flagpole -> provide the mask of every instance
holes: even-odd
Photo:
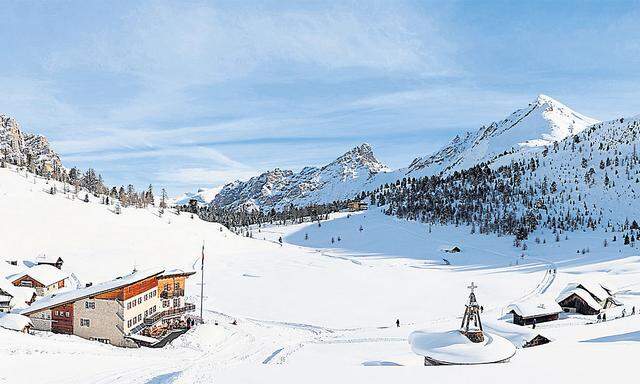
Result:
[[[205,245],[203,240],[202,252],[201,267],[201,285],[200,306],[200,314],[201,324],[205,323],[204,322],[203,315],[203,291],[204,281],[203,277],[204,269],[204,259],[205,255],[204,253],[205,249]]]

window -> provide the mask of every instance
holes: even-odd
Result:
[[[179,282],[175,282],[174,286],[174,290],[178,290],[180,289],[180,285]]]
[[[138,317],[138,321],[141,321],[142,319],[142,314],[139,314]]]
[[[85,303],[85,308],[88,309],[95,309],[95,302],[91,302],[87,301]]]
[[[131,320],[130,318],[127,322],[127,327],[130,328],[132,324],[131,325]]]
[[[85,319],[81,318],[80,321],[80,326],[83,327],[90,327],[90,319]]]
[[[69,318],[70,317],[70,313],[68,312],[69,311],[65,312],[65,317]]]
[[[180,302],[179,298],[174,298],[173,301],[173,305],[174,307],[178,307],[180,306]]]
[[[140,296],[138,299],[138,304],[141,304],[142,303],[142,299]]]
[[[31,281],[27,280],[24,280],[20,281],[20,286],[27,287],[32,287],[33,285]]]
[[[163,300],[163,304],[162,302],[163,308],[166,308],[170,306],[170,304],[169,300]]]
[[[57,316],[59,315],[59,313],[56,309],[56,311],[54,311],[54,315]]]
[[[164,285],[164,291],[168,291],[169,289],[169,285],[170,284],[166,283]]]

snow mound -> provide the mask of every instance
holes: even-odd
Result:
[[[479,343],[474,343],[457,330],[452,331],[442,332],[415,331],[409,335],[409,342],[414,353],[428,358],[444,364],[466,365],[485,364],[505,361],[511,358],[516,352],[515,346],[508,340],[496,334],[484,332],[485,338],[483,342]]]
[[[0,312],[0,328],[3,328],[16,331],[23,331],[27,326],[31,326],[31,320],[27,317],[19,314],[9,313],[4,313]]]

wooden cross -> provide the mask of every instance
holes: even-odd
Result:
[[[475,288],[478,288],[478,286],[473,283],[475,282],[472,282],[470,286],[466,287],[471,290],[471,293],[473,293]]]

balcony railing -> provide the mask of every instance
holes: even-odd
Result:
[[[163,299],[167,299],[176,297],[180,297],[184,296],[184,289],[173,289],[175,290],[167,291],[162,291],[159,296]]]
[[[150,326],[165,318],[193,311],[195,310],[195,305],[190,303],[184,303],[186,304],[182,307],[169,309],[164,311],[158,312],[149,317],[144,318],[143,322],[146,326]]]

